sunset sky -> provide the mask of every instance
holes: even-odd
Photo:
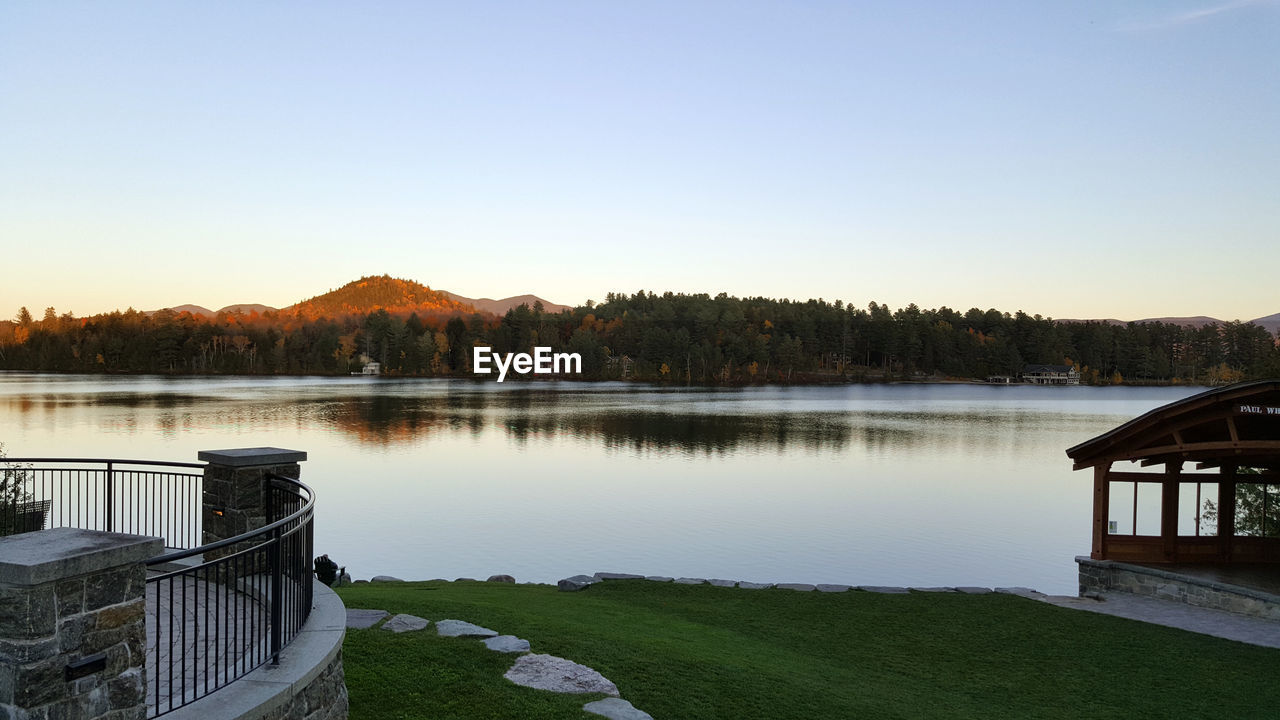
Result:
[[[0,6],[0,318],[12,318],[19,306],[85,315],[117,308],[255,302],[284,306],[368,274],[392,274],[472,297],[533,293],[566,305],[642,289],[940,306],[993,308],[1067,318],[1203,315],[1245,320],[1280,311],[1280,3],[1269,0],[1051,3],[625,2],[539,3],[5,3]]]

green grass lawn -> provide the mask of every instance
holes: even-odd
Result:
[[[576,593],[561,593],[554,586],[463,582],[364,584],[339,589],[346,606],[468,621],[530,640],[534,652],[552,654],[590,666],[617,684],[623,697],[660,720],[664,718],[1280,718],[1280,650],[1267,649],[1103,615],[1065,609],[1008,595],[823,593],[688,586],[640,581],[608,581]],[[348,631],[343,653],[353,718],[589,718],[580,705],[603,696],[569,696],[517,687],[501,677],[515,657],[489,651],[476,639],[439,638],[430,627],[426,632],[395,634],[376,629]]]

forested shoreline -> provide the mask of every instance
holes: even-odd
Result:
[[[617,379],[706,384],[979,380],[995,375],[1017,376],[1027,364],[1074,365],[1086,384],[1212,384],[1280,375],[1280,351],[1272,334],[1255,324],[1236,322],[1192,328],[1162,323],[1061,322],[1021,312],[906,308],[894,310],[874,302],[864,309],[836,302],[641,292],[609,295],[604,302],[549,314],[539,305],[514,308],[502,316],[450,309],[320,313],[291,310],[218,314],[214,317],[164,310],[150,314],[131,310],[78,318],[48,309],[38,321],[23,308],[14,322],[0,323],[0,368],[41,372],[294,375],[358,373],[366,360],[380,361],[384,375],[471,377],[471,347],[484,344],[499,352],[526,352],[536,345],[583,356],[582,380]]]

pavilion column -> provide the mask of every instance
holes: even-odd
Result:
[[[1233,464],[1221,466],[1218,487],[1218,507],[1217,528],[1219,539],[1219,553],[1222,561],[1231,561],[1233,541],[1235,535],[1236,487],[1237,466]]]
[[[1108,477],[1111,466],[1111,461],[1094,466],[1093,529],[1093,536],[1091,558],[1097,560],[1106,559],[1109,509],[1109,481]]]
[[[1179,501],[1180,481],[1182,461],[1172,461],[1166,464],[1165,478],[1162,483],[1161,526],[1161,532],[1164,560],[1174,563],[1177,559],[1178,505]]]

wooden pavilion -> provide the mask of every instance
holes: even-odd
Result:
[[[1076,469],[1094,469],[1092,548],[1090,559],[1142,563],[1210,564],[1280,563],[1280,528],[1266,518],[1280,497],[1272,497],[1267,485],[1280,483],[1280,379],[1235,384],[1201,393],[1156,409],[1067,451]],[[1139,534],[1139,487],[1159,486],[1159,534]],[[1238,491],[1246,485],[1260,486],[1261,492],[1239,494],[1255,508],[1260,494],[1261,513],[1252,513],[1246,527],[1236,528]],[[1202,535],[1204,499],[1215,504],[1216,526]],[[1115,470],[1112,466],[1123,461],[1139,464],[1139,470]],[[1117,508],[1128,517],[1113,520]],[[1194,488],[1194,507],[1187,507]],[[1123,522],[1129,532],[1119,531]]]

